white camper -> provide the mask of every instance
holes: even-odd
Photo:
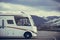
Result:
[[[4,13],[2,14],[1,12],[0,17],[0,37],[22,37],[29,38],[37,36],[37,30],[36,25],[35,27],[32,19],[31,16],[23,13],[22,14],[18,13],[20,14],[14,14]]]

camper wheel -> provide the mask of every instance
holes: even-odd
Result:
[[[24,36],[26,39],[30,39],[32,36],[33,35],[29,32],[26,32],[25,31]]]

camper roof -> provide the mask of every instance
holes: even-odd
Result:
[[[21,11],[22,12],[18,11],[14,12],[8,11],[2,11],[1,13],[0,11],[0,16],[16,16],[14,15],[23,16],[27,16],[29,15],[25,13]]]

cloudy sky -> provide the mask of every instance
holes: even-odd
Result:
[[[60,16],[60,11],[59,13],[60,9],[60,0],[0,0],[0,11],[23,11],[30,14],[34,15],[43,16]]]

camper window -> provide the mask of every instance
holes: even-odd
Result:
[[[7,23],[10,24],[14,24],[13,21],[14,20],[7,20]]]
[[[20,26],[31,26],[30,22],[28,18],[29,17],[21,17],[17,16],[19,17],[15,16],[15,20],[17,25]]]

